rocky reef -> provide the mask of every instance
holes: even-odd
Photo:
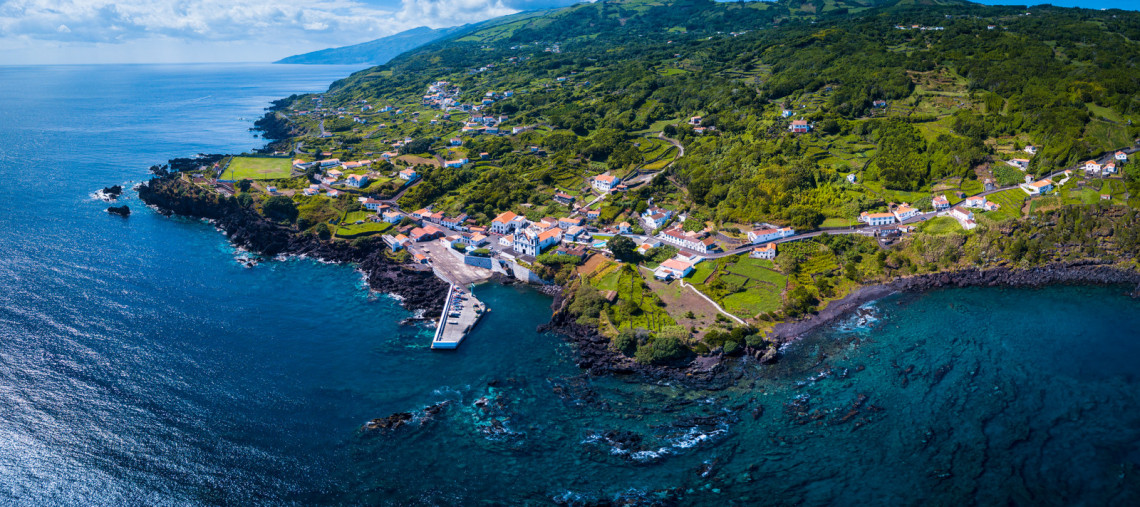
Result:
[[[392,261],[385,253],[387,247],[379,237],[370,237],[351,242],[322,240],[311,234],[299,233],[293,225],[277,223],[264,217],[251,208],[241,205],[236,198],[227,197],[189,183],[174,173],[150,180],[138,188],[139,198],[163,214],[209,219],[226,234],[234,245],[264,256],[303,256],[328,262],[356,264],[364,274],[371,290],[397,295],[407,309],[440,312],[448,287],[429,270]]]
[[[123,217],[129,216],[131,212],[130,208],[126,204],[121,206],[110,206],[105,210],[109,213],[119,215]]]

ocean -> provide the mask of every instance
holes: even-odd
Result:
[[[250,150],[263,144],[247,130],[271,99],[323,89],[355,68],[265,65],[0,66],[0,296],[0,504],[33,505],[97,504],[375,504],[430,505],[590,503],[604,501],[698,505],[923,503],[1136,504],[1140,485],[1140,426],[1135,408],[1140,397],[1140,303],[1127,297],[1128,287],[970,288],[890,296],[788,347],[776,366],[734,363],[741,380],[728,389],[710,392],[623,377],[589,377],[573,365],[573,349],[557,335],[535,331],[549,319],[551,298],[524,287],[483,285],[476,292],[493,310],[457,352],[431,352],[431,328],[400,323],[411,315],[388,295],[370,293],[354,268],[298,259],[244,266],[239,253],[209,223],[154,214],[128,192],[129,219],[110,215],[92,193],[106,185],[143,181],[149,166],[177,156]],[[365,422],[400,412],[416,414],[410,424],[387,433],[362,431]]]

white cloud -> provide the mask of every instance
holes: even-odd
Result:
[[[444,27],[475,22],[516,12],[521,8],[536,8],[570,4],[575,0],[0,0],[0,53],[54,49],[71,46],[113,52],[116,47],[145,47],[148,41],[164,47],[171,47],[181,40],[188,46],[222,48],[225,54],[200,56],[201,61],[240,59],[244,50],[251,60],[263,59],[266,46],[280,48],[275,58],[320,48],[359,43],[419,26]],[[367,4],[374,1],[390,2],[386,5]],[[257,56],[249,52],[255,47],[260,48]]]

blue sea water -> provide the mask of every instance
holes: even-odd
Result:
[[[959,289],[890,296],[840,323],[789,346],[776,366],[736,363],[740,381],[724,391],[699,391],[672,384],[586,376],[573,365],[573,350],[557,336],[534,331],[549,318],[550,298],[525,288],[486,285],[477,291],[493,310],[457,352],[430,352],[431,329],[399,322],[411,315],[389,296],[370,293],[354,269],[306,260],[267,261],[247,270],[222,235],[204,222],[159,216],[128,195],[129,219],[109,215],[91,193],[104,185],[140,181],[150,164],[202,152],[235,152],[261,145],[246,129],[270,100],[298,92],[318,91],[353,68],[230,65],[0,67],[0,333],[0,504],[546,504],[610,500],[708,505],[805,504],[1136,504],[1140,461],[1140,303],[1127,297],[1125,287],[1054,287],[1043,289]],[[440,411],[384,436],[360,431],[367,420],[444,403]]]

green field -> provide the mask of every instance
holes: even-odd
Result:
[[[740,256],[729,257],[703,262],[697,265],[689,280],[696,288],[723,306],[728,312],[743,318],[751,318],[760,313],[778,310],[783,302],[782,294],[787,282],[787,277],[773,269],[773,262]]]
[[[244,179],[255,180],[269,180],[290,178],[291,174],[291,160],[284,158],[254,157],[234,157],[228,166],[221,179],[236,181]]]
[[[988,195],[987,200],[1000,204],[999,210],[988,212],[983,212],[982,215],[999,221],[1007,219],[1020,217],[1021,213],[1021,208],[1027,195],[1023,190],[1014,188]]]
[[[933,235],[957,234],[966,232],[955,219],[948,217],[935,217],[922,224],[921,231]]]
[[[392,224],[384,222],[377,222],[367,221],[362,224],[353,224],[341,225],[336,232],[336,236],[342,238],[352,238],[384,233],[393,227]]]

